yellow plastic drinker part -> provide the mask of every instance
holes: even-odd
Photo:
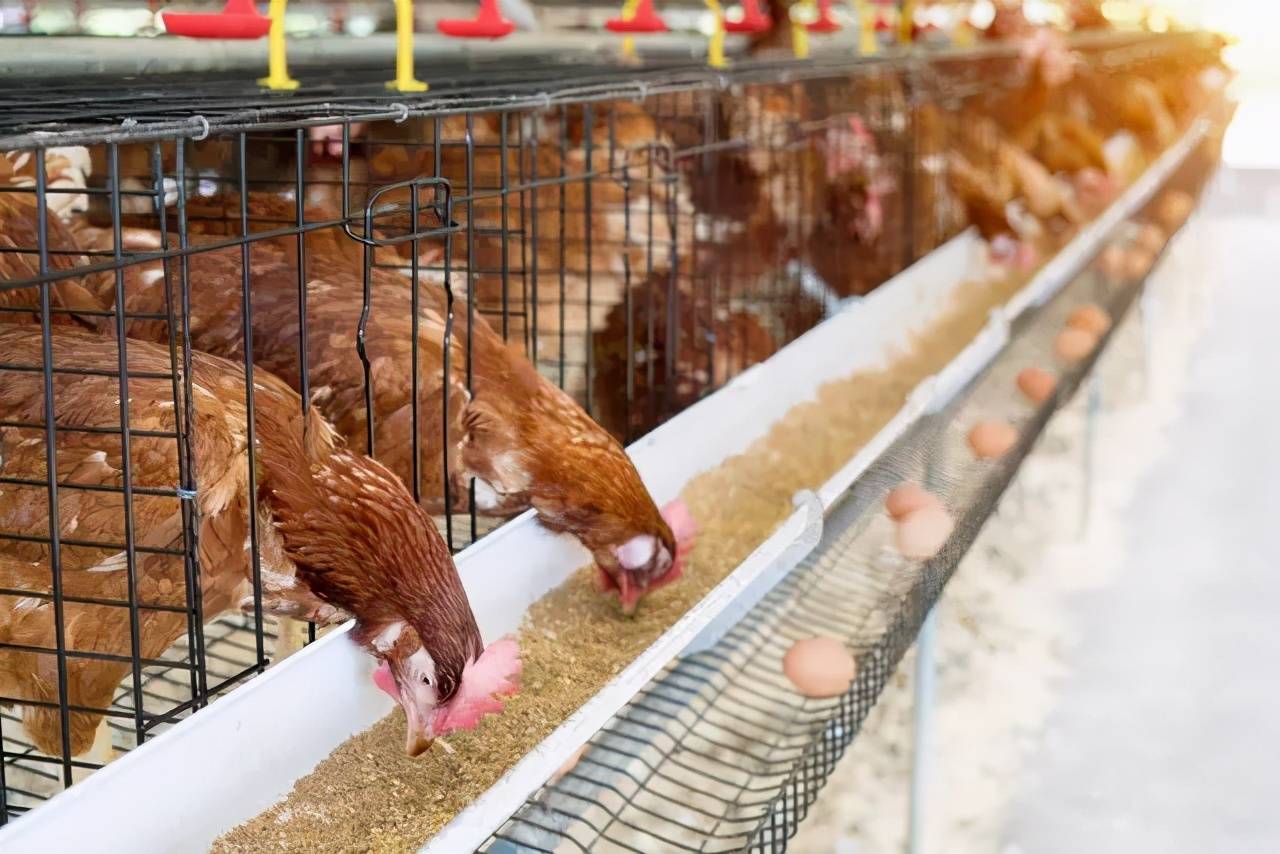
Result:
[[[621,51],[623,56],[627,58],[635,58],[636,54],[635,40],[635,36],[627,35],[623,41]],[[628,21],[632,20],[635,16],[639,0],[626,0],[621,11],[621,18]]]
[[[727,66],[727,61],[725,56],[724,47],[726,32],[724,22],[724,12],[719,0],[706,0],[706,4],[713,14],[714,28],[708,43],[707,63],[709,67],[719,69]]]
[[[268,37],[268,75],[258,80],[259,85],[275,90],[293,90],[299,87],[299,82],[289,76],[287,65],[285,30],[285,15],[288,0],[270,0],[269,8],[270,26]]]
[[[810,55],[810,45],[807,21],[817,17],[817,9],[816,0],[802,0],[797,4],[792,6],[789,12],[793,54],[796,59],[808,59]],[[801,15],[797,18],[796,11],[802,9]]]
[[[865,0],[852,0],[852,5],[859,27],[859,55],[864,56],[875,55],[878,51],[879,45],[876,28],[877,15],[875,9]]]
[[[913,42],[914,28],[914,12],[916,4],[913,0],[904,0],[900,13],[899,26],[899,40],[901,44],[909,44]]]
[[[412,0],[394,0],[396,13],[396,79],[385,84],[389,90],[404,92],[421,92],[428,90],[428,84],[414,78],[414,16]]]

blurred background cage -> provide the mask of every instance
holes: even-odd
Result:
[[[166,101],[111,84],[46,81],[10,88],[0,101],[0,326],[24,346],[0,354],[0,382],[27,390],[25,415],[0,421],[0,594],[11,617],[0,629],[0,823],[20,815],[108,761],[188,716],[315,636],[315,627],[267,616],[254,476],[254,423],[268,372],[292,388],[299,414],[311,401],[353,447],[381,459],[408,483],[456,552],[509,516],[502,499],[458,476],[457,440],[479,360],[498,347],[513,347],[623,443],[637,439],[958,233],[967,214],[948,181],[946,156],[965,132],[965,108],[1024,82],[1014,51],[995,47],[971,53],[858,61],[819,53],[810,62],[746,61],[722,72],[665,63],[647,69],[551,64],[432,71],[433,94],[410,108],[365,74],[336,71],[285,102],[234,81],[149,80]],[[198,498],[210,485],[195,361],[200,350],[233,360],[240,379],[221,402],[244,416],[249,501],[246,574],[211,565]],[[1109,43],[1088,53],[1107,75],[1186,54],[1185,39],[1171,36]],[[110,342],[110,359],[54,351],[63,328],[92,332]],[[63,420],[83,387],[111,405],[90,424]]]

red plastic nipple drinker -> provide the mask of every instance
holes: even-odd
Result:
[[[227,0],[222,13],[179,13],[166,11],[161,13],[166,31],[171,34],[196,38],[215,39],[256,39],[267,35],[271,25],[271,18],[258,12],[252,0]]]
[[[807,31],[818,33],[830,33],[838,31],[843,27],[832,17],[831,0],[818,0],[818,17],[807,25]]]
[[[437,27],[440,32],[446,35],[463,38],[487,38],[494,39],[503,37],[511,33],[516,28],[512,22],[502,17],[497,4],[497,0],[480,0],[480,6],[477,16],[472,19],[446,19],[437,22]]]
[[[653,0],[640,0],[635,8],[634,14],[629,17],[625,16],[607,20],[604,27],[612,32],[619,33],[643,33],[664,32],[668,30],[666,23],[656,12],[653,5]]]
[[[726,31],[734,33],[753,33],[764,32],[770,29],[773,23],[771,17],[760,9],[757,0],[742,0],[742,18],[736,21],[725,20],[724,25]]]

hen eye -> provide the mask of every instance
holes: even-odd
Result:
[[[427,686],[431,685],[430,677],[425,675],[421,677],[422,683]]]

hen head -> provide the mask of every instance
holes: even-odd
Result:
[[[485,376],[462,419],[465,433],[460,444],[463,471],[474,479],[478,507],[533,507],[545,529],[575,536],[596,560],[604,590],[617,592],[624,612],[632,613],[645,592],[676,580],[681,572],[682,547],[693,535],[691,520],[681,504],[659,511],[628,454],[618,442],[565,393],[536,372],[521,352],[497,343],[477,348],[477,377]]]
[[[875,138],[860,117],[855,115],[850,117],[845,125],[836,124],[828,128],[825,137],[818,140],[825,154],[826,177],[829,182],[834,182],[842,173],[864,169],[876,156],[876,143]]]
[[[620,526],[611,538],[592,549],[602,590],[610,594],[616,593],[623,613],[633,615],[642,596],[676,580],[681,576],[684,563],[696,533],[696,526],[683,501],[677,500],[667,504],[649,526]],[[597,538],[585,535],[584,542]]]
[[[1038,73],[1047,86],[1056,87],[1061,86],[1070,81],[1080,60],[1078,56],[1069,50],[1061,33],[1045,28],[1038,28],[1023,43],[1020,49],[1020,61],[1024,67]]]
[[[997,268],[1015,270],[1026,273],[1034,269],[1038,259],[1038,252],[1032,243],[1003,234],[991,240],[988,248],[990,260]]]
[[[354,614],[358,625],[353,637],[378,659],[406,716],[406,753],[415,757],[428,749],[434,739],[450,730],[441,714],[464,700],[468,708],[478,702],[467,675],[483,652],[482,639],[452,559],[431,520],[390,472],[368,458],[350,457],[357,463],[338,503],[353,501],[348,517],[360,527],[345,533],[353,544],[348,578],[339,581],[330,575],[311,586],[326,599]],[[364,492],[357,498],[352,494],[357,488]]]
[[[415,757],[429,748],[434,739],[456,731],[473,729],[486,714],[502,712],[502,697],[513,695],[518,689],[522,666],[515,639],[507,637],[492,644],[473,660],[466,663],[459,673],[447,673],[441,670],[415,637],[413,631],[393,624],[382,633],[395,644],[374,673],[374,684],[402,705],[405,711],[407,724],[406,753]]]
[[[494,408],[477,399],[469,408],[468,431],[462,450],[465,470],[476,479],[476,495],[481,506],[532,506],[546,529],[574,536],[592,553],[603,591],[617,594],[624,613],[631,614],[644,594],[679,578],[683,557],[694,532],[688,511],[678,502],[659,512],[630,458],[616,440],[557,389],[526,408],[511,407],[508,402]],[[545,397],[557,398],[549,406]]]

